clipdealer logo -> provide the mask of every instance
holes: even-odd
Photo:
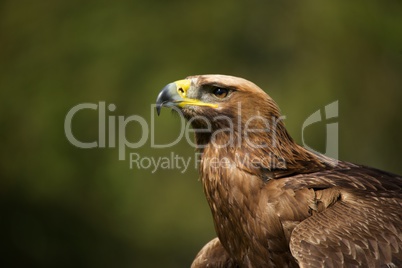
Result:
[[[116,105],[112,103],[106,106],[106,102],[99,102],[98,104],[92,103],[85,103],[79,104],[70,109],[66,115],[64,123],[64,129],[67,140],[73,145],[81,149],[102,148],[118,148],[118,160],[126,160],[126,148],[135,149],[145,146],[150,138],[150,148],[167,148],[176,145],[184,136],[190,145],[195,146],[195,145],[190,134],[191,130],[190,124],[185,122],[184,118],[180,117],[182,129],[179,136],[172,142],[165,144],[157,144],[155,140],[154,130],[155,128],[155,109],[156,105],[151,105],[151,123],[147,122],[144,118],[139,115],[131,115],[127,117],[120,115],[107,115],[107,112],[114,112],[116,109]],[[72,121],[75,116],[79,116],[79,112],[86,109],[98,111],[98,140],[89,142],[80,140],[74,135]],[[126,137],[126,129],[129,124],[136,124],[139,128],[139,133],[141,133],[141,137],[136,141],[129,141]]]
[[[76,147],[84,149],[97,148],[116,148],[116,115],[106,115],[106,102],[99,102],[99,104],[87,103],[78,104],[69,110],[65,118],[64,127],[65,134],[69,142]],[[144,146],[148,138],[149,133],[148,124],[144,118],[138,115],[132,115],[127,117],[121,116],[117,116],[118,131],[117,136],[118,136],[117,143],[119,154],[119,160],[125,160],[125,153],[126,147],[134,149]],[[98,110],[98,141],[84,142],[77,139],[74,135],[72,129],[72,123],[73,119],[80,111],[85,109]],[[126,128],[129,123],[137,123],[141,128],[141,138],[135,142],[131,142],[126,139]],[[110,113],[116,110],[116,104],[109,104],[107,109]],[[106,144],[106,134],[108,134],[108,140]]]
[[[134,115],[126,116],[113,114],[117,108],[115,104],[111,103],[107,105],[103,100],[97,103],[84,103],[78,104],[70,109],[67,113],[64,122],[64,129],[67,140],[73,145],[81,149],[102,148],[118,148],[118,160],[122,161],[126,160],[127,149],[134,150],[144,146],[148,146],[155,149],[173,147],[184,138],[190,146],[196,148],[197,146],[194,142],[193,133],[198,131],[202,132],[211,131],[211,122],[206,117],[200,117],[209,127],[199,130],[191,128],[191,121],[186,121],[183,116],[179,116],[180,124],[180,133],[174,141],[164,144],[157,144],[155,140],[155,104],[150,106],[150,112],[151,118],[149,122],[140,115]],[[338,122],[334,122],[333,119],[338,117],[338,100],[324,106],[324,110],[320,109],[311,114],[304,122],[301,129],[302,139],[302,145],[311,151],[318,153],[318,152],[306,144],[304,134],[306,129],[310,126],[331,118],[331,123],[326,123],[326,142],[325,151],[321,153],[336,160],[338,156]],[[129,152],[129,165],[130,169],[148,169],[153,173],[160,169],[179,169],[183,173],[188,170],[193,160],[195,168],[199,161],[199,155],[196,154],[192,157],[184,157],[172,152],[168,155],[164,156],[143,156],[136,152]],[[75,117],[78,117],[83,110],[91,110],[98,111],[96,119],[98,121],[97,140],[91,141],[81,141],[74,134],[74,130],[73,122]],[[230,142],[235,134],[235,130],[244,132],[247,144],[253,146],[247,139],[248,133],[258,131],[273,131],[278,121],[286,118],[284,115],[277,119],[267,120],[258,115],[249,120],[266,120],[266,124],[267,128],[262,130],[248,129],[248,121],[245,125],[245,129],[238,129],[242,126],[236,126],[234,123],[230,124],[231,128],[224,130],[229,132],[229,142],[225,144],[214,144],[214,146],[234,146]],[[128,125],[135,125],[139,130],[140,136],[138,140],[134,141],[128,140],[126,136],[126,129]],[[239,102],[238,107],[238,116],[241,117],[241,105]],[[224,118],[220,115],[219,119],[230,120],[230,118]],[[180,109],[172,107],[180,114]],[[274,140],[272,144],[266,146],[276,146]],[[254,145],[258,148],[259,145]]]

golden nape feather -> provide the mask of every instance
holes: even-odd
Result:
[[[202,154],[199,170],[207,201],[212,213],[217,237],[205,245],[195,258],[191,267],[402,267],[402,177],[372,168],[335,160],[309,151],[295,143],[286,130],[276,104],[266,93],[253,83],[241,78],[221,75],[201,75],[191,77],[169,84],[162,90],[157,99],[158,114],[162,106],[173,107],[183,116],[190,121],[194,129],[197,148]]]

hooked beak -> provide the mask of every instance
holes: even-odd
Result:
[[[180,80],[169,84],[165,86],[159,94],[156,101],[156,108],[158,116],[160,111],[163,106],[168,107],[172,107],[174,106],[182,108],[189,105],[200,106],[207,106],[215,108],[219,106],[216,104],[206,103],[196,99],[187,98],[187,93],[191,86],[191,79],[183,79],[185,80]]]

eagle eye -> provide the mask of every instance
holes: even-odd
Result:
[[[228,95],[229,91],[227,89],[223,88],[216,87],[218,88],[214,88],[212,92],[216,97],[222,99],[226,97]]]

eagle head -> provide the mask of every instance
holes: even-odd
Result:
[[[177,111],[190,121],[194,128],[205,127],[206,122],[210,123],[212,128],[216,128],[229,127],[228,124],[246,124],[248,121],[249,127],[256,124],[259,118],[276,118],[280,116],[278,107],[272,99],[263,90],[253,83],[242,78],[225,75],[199,75],[197,76],[190,76],[184,79],[166,85],[158,95],[156,103],[157,113],[160,114],[161,106],[170,107]]]

